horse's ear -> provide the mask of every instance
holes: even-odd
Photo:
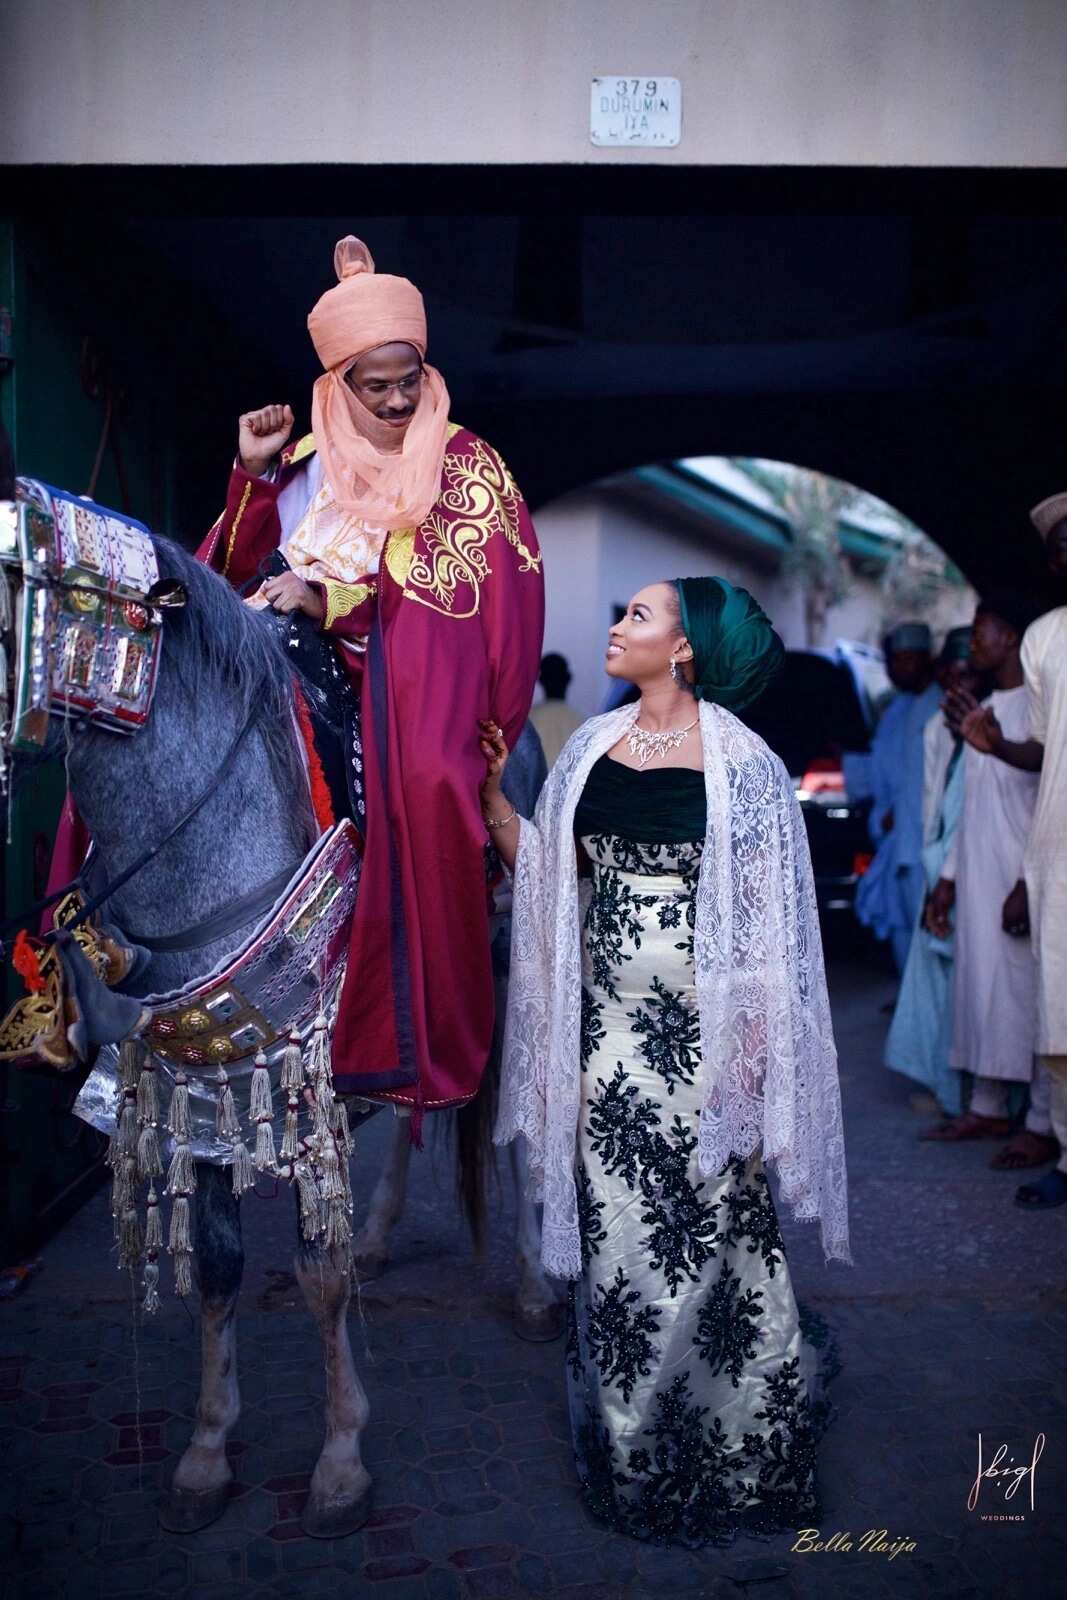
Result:
[[[173,578],[159,578],[149,589],[145,597],[147,604],[154,608],[163,610],[172,609],[181,609],[188,604],[188,592],[184,584]]]

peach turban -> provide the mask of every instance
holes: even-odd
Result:
[[[308,317],[309,332],[325,371],[313,388],[312,429],[328,482],[338,505],[368,523],[389,529],[418,526],[426,519],[440,492],[440,476],[448,434],[449,395],[439,372],[424,363],[424,378],[418,407],[397,448],[395,433],[361,403],[345,382],[345,373],[358,358],[387,343],[408,342],[424,358],[427,345],[426,315],[421,294],[407,279],[378,273],[366,244],[350,235],[337,242],[333,258],[338,284],[323,294]]]
[[[322,365],[327,371],[352,361],[385,343],[404,342],[412,344],[424,358],[427,346],[427,328],[423,299],[417,288],[406,278],[377,273],[371,253],[363,242],[350,235],[337,242],[334,254],[334,267],[339,283],[322,295],[308,317],[309,332]]]

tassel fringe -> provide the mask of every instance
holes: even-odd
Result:
[[[181,1195],[175,1200],[172,1212],[168,1248],[174,1258],[175,1288],[178,1295],[183,1297],[191,1293],[191,1243],[189,1198],[185,1195]]]
[[[265,1053],[260,1051],[255,1058],[250,1094],[249,1117],[252,1122],[257,1124],[264,1118],[270,1118],[273,1114],[273,1097]]]
[[[186,1075],[180,1071],[176,1073],[169,1111],[167,1125],[168,1130],[176,1140],[189,1139],[191,1135],[191,1129],[188,1088]]]
[[[256,1129],[256,1141],[254,1163],[256,1170],[262,1172],[275,1172],[277,1165],[277,1158],[271,1121],[265,1119],[258,1122]]]
[[[176,1196],[188,1195],[196,1191],[195,1173],[188,1139],[179,1139],[174,1152],[167,1175],[166,1190],[169,1194]]]
[[[299,1154],[298,1137],[299,1102],[291,1092],[287,1104],[287,1110],[283,1140],[280,1153],[280,1157],[283,1162],[294,1162]]]
[[[145,1263],[144,1270],[144,1287],[145,1293],[142,1307],[144,1314],[149,1315],[158,1313],[160,1306],[160,1299],[158,1291],[159,1275],[159,1268],[156,1260],[150,1257]]]
[[[304,1081],[304,1068],[299,1034],[294,1030],[290,1034],[283,1058],[281,1078],[281,1088],[291,1095],[300,1091]]]
[[[333,1129],[339,1151],[346,1160],[351,1154],[354,1147],[354,1143],[350,1128],[346,1105],[342,1099],[336,1099],[334,1106],[334,1118]]]
[[[254,1186],[256,1172],[285,1176],[296,1185],[302,1234],[350,1263],[353,1207],[349,1160],[354,1145],[347,1108],[334,1092],[328,1019],[321,1011],[315,1018],[306,1052],[296,1029],[291,1032],[282,1059],[280,1085],[287,1103],[280,1151],[275,1149],[273,1089],[265,1052],[257,1053],[251,1080],[248,1120],[255,1129],[254,1154],[245,1142],[229,1076],[220,1063],[217,1075],[216,1132],[232,1146],[232,1192],[238,1197]],[[188,1077],[177,1069],[165,1122],[161,1122],[159,1068],[142,1039],[124,1039],[118,1057],[123,1100],[107,1158],[113,1170],[111,1206],[120,1267],[143,1263],[143,1313],[152,1314],[160,1310],[159,1259],[165,1245],[173,1260],[175,1293],[182,1298],[192,1293],[191,1197],[198,1187],[191,1147],[192,1127]],[[165,1227],[155,1180],[163,1178],[159,1128],[164,1127],[174,1140],[174,1150],[166,1174],[163,1193],[172,1197],[169,1231]],[[300,1134],[301,1093],[307,1085],[312,1091],[311,1131]],[[136,1185],[148,1181],[147,1210],[143,1227],[136,1206]]]
[[[294,1174],[297,1187],[302,1231],[305,1239],[312,1241],[316,1239],[322,1230],[322,1222],[317,1185],[309,1165],[303,1161],[295,1163]]]
[[[136,1158],[121,1155],[116,1157],[113,1167],[112,1208],[116,1241],[119,1237],[122,1218],[132,1203],[136,1174]]]
[[[163,1235],[161,1209],[154,1184],[151,1184],[147,1199],[147,1211],[145,1233],[145,1252],[150,1257],[163,1248]]]
[[[218,1098],[216,1112],[216,1130],[220,1137],[231,1141],[240,1137],[241,1129],[229,1080],[224,1068],[220,1065],[217,1076],[218,1086]]]
[[[148,1123],[157,1124],[159,1120],[159,1106],[157,1072],[149,1057],[143,1066],[137,1084],[137,1113],[139,1122],[143,1125]]]
[[[121,1042],[119,1053],[119,1073],[123,1087],[136,1089],[141,1071],[146,1050],[141,1040],[135,1037],[128,1037]]]
[[[191,1253],[175,1254],[174,1270],[175,1292],[180,1298],[184,1298],[192,1294]]]
[[[232,1183],[234,1195],[239,1198],[246,1191],[254,1186],[255,1178],[251,1156],[244,1142],[239,1140],[233,1144]]]
[[[137,1172],[139,1180],[143,1181],[149,1178],[161,1175],[163,1170],[155,1124],[150,1122],[143,1126],[137,1145]]]
[[[131,1268],[140,1261],[143,1251],[143,1243],[140,1222],[131,1196],[131,1202],[121,1216],[118,1233],[118,1264],[120,1269]]]

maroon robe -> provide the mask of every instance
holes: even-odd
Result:
[[[364,862],[333,1045],[333,1072],[338,1089],[426,1109],[462,1104],[476,1093],[491,1047],[494,1007],[489,945],[485,830],[478,794],[485,772],[477,720],[493,717],[513,747],[529,712],[542,650],[544,599],[539,547],[524,501],[495,451],[467,429],[452,430],[442,469],[441,497],[421,528],[388,534],[378,570],[362,584],[323,583],[324,630],[342,640],[367,642],[364,654],[342,647],[339,655],[360,686],[367,818]],[[274,483],[233,470],[226,508],[197,553],[240,587],[280,541],[277,496],[314,444],[309,438],[286,447]]]

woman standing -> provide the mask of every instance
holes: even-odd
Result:
[[[526,1135],[537,1198],[544,1203],[542,1258],[548,1272],[573,1280],[567,1365],[574,1447],[587,1504],[600,1519],[634,1536],[694,1546],[804,1525],[815,1513],[816,1443],[831,1413],[822,1391],[830,1360],[803,1333],[763,1159],[772,1163],[795,1217],[819,1220],[825,1257],[849,1262],[846,1176],[839,1089],[807,840],[794,793],[780,761],[732,713],[752,701],[782,664],[783,645],[752,597],[719,578],[655,584],[639,592],[610,634],[606,671],[639,687],[640,702],[589,720],[567,741],[530,823],[517,817],[499,791],[506,751],[495,725],[483,728],[488,774],[482,797],[488,829],[514,879],[512,962],[497,1143]]]

